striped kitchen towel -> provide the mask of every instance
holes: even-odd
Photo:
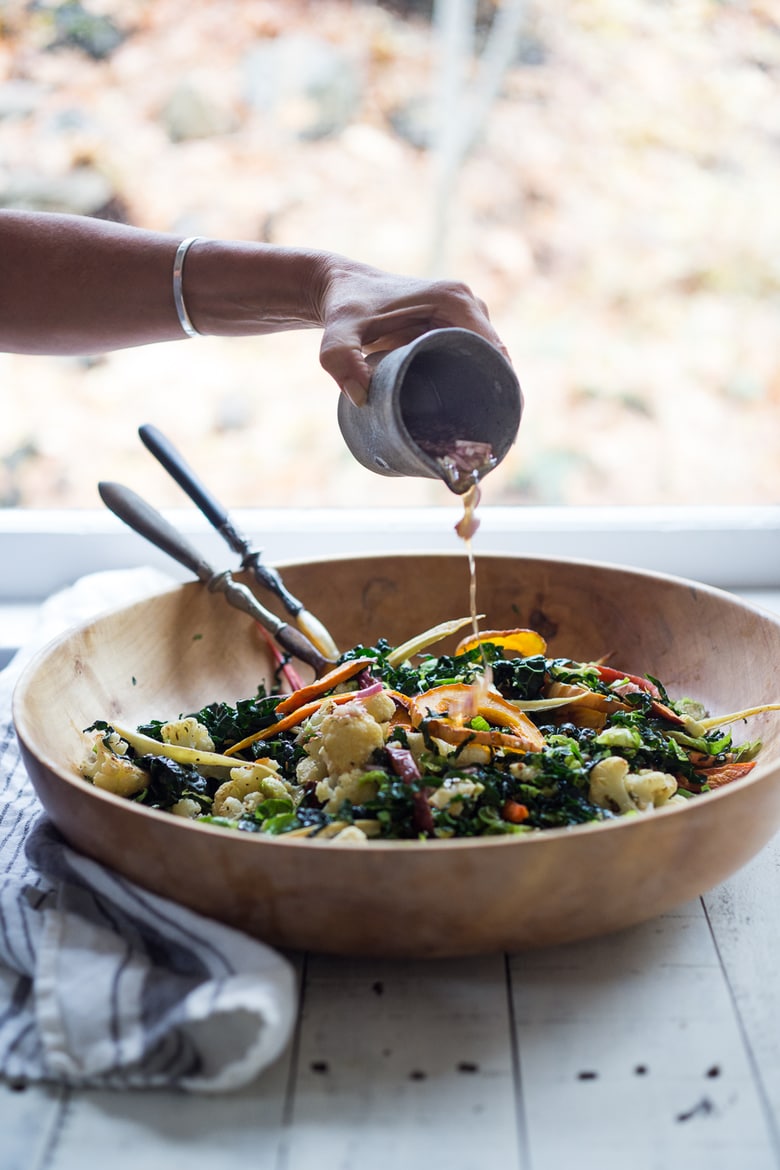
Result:
[[[68,847],[40,807],[22,763],[11,720],[11,695],[21,668],[35,650],[66,627],[110,606],[130,601],[172,582],[151,569],[92,574],[45,604],[38,634],[0,675],[0,1074],[12,1082],[46,1081],[121,1089],[164,1087],[218,1093],[246,1084],[281,1054],[291,1036],[297,1005],[296,975],[286,959],[258,941],[147,892]]]

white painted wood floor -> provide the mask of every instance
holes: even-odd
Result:
[[[780,946],[777,927],[780,898],[780,835],[749,866],[703,898],[641,926],[599,940],[531,953],[426,963],[340,960],[311,956],[301,959],[301,1010],[298,1034],[285,1056],[249,1089],[229,1097],[204,1098],[159,1092],[127,1093],[0,1087],[0,1170],[233,1170],[484,1170],[751,1170],[780,1169]]]

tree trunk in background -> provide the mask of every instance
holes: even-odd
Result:
[[[451,213],[457,194],[458,177],[463,162],[477,141],[515,53],[516,45],[526,14],[527,0],[507,0],[498,8],[472,84],[467,76],[474,57],[476,14],[476,0],[436,0],[434,8],[434,33],[438,42],[437,71],[434,84],[433,206],[428,271],[431,276],[442,276],[447,268]]]

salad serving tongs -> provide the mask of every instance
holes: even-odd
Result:
[[[326,657],[300,630],[281,619],[261,604],[247,586],[234,580],[231,570],[216,571],[198,552],[158,511],[129,488],[115,482],[99,482],[98,489],[102,500],[115,515],[135,531],[196,575],[211,592],[222,593],[227,602],[260,623],[277,641],[282,648],[313,668],[318,676],[333,664],[333,659]]]
[[[172,443],[159,429],[149,423],[139,427],[139,436],[146,447],[190,498],[231,549],[241,557],[241,569],[252,573],[258,583],[272,592],[280,599],[285,609],[296,621],[298,627],[326,658],[335,660],[340,654],[333,639],[323,623],[304,607],[303,603],[286,588],[278,572],[261,562],[261,551],[253,547],[248,539],[240,532],[224,507],[206,487]]]

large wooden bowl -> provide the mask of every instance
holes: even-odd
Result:
[[[425,957],[520,949],[592,936],[647,919],[706,890],[740,867],[768,841],[780,822],[780,713],[753,719],[743,737],[765,741],[759,765],[747,779],[682,806],[614,821],[518,838],[353,845],[259,837],[191,823],[96,790],[76,774],[84,750],[81,730],[98,717],[131,726],[152,717],[174,718],[220,698],[232,701],[252,694],[269,667],[264,644],[252,622],[194,582],[109,614],[60,638],[29,665],[16,690],[14,716],[27,768],[42,804],[71,845],[152,890],[281,947],[346,954]],[[612,652],[612,662],[629,672],[652,674],[666,683],[672,696],[696,695],[716,714],[780,699],[780,621],[720,591],[680,579],[593,563],[488,555],[478,559],[478,602],[486,628],[533,626],[548,638],[549,654],[590,659]],[[396,643],[434,623],[469,611],[466,557],[416,554],[339,559],[286,566],[282,574],[291,589],[326,623],[343,648],[383,636]]]

